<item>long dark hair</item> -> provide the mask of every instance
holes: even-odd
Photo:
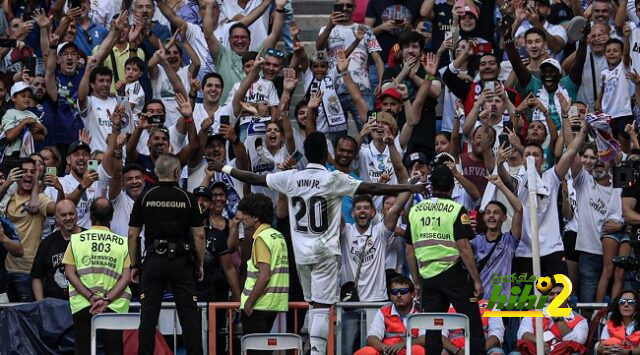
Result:
[[[629,293],[633,294],[635,301],[636,313],[635,311],[632,317],[632,320],[634,324],[634,332],[640,325],[640,314],[637,310],[640,303],[640,295],[636,291],[632,290],[623,290],[612,300],[609,306],[610,315],[609,319],[612,321],[615,326],[619,326],[623,324],[622,321],[622,315],[620,312],[618,303],[624,293]]]

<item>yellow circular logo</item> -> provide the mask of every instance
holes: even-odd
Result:
[[[541,277],[537,280],[536,287],[541,293],[545,294],[551,289],[553,285],[552,281],[550,277]]]

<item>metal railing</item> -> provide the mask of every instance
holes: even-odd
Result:
[[[366,312],[366,310],[371,309],[376,311],[385,305],[390,304],[390,302],[339,302],[335,304],[336,323],[335,321],[335,344],[336,354],[342,354],[342,327],[344,311],[349,309],[354,310],[352,309],[360,310],[364,309],[365,312],[360,312],[360,342],[362,345],[362,339],[366,339],[367,330],[372,321],[368,319],[370,314]],[[373,315],[370,316],[373,318]]]

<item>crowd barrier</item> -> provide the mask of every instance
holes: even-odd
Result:
[[[376,311],[389,302],[338,302],[332,309],[330,315],[329,340],[327,346],[327,355],[342,354],[342,327],[345,310],[365,310],[360,313],[360,332],[362,345],[366,337],[366,331],[370,325]],[[228,354],[234,354],[234,347],[233,311],[239,309],[239,302],[197,302],[202,316],[202,340],[203,348],[208,350],[208,354],[216,354],[217,342],[222,340],[217,330],[217,322],[220,321],[217,316],[217,310],[226,310],[226,323],[227,331],[225,335],[229,345]],[[165,315],[159,322],[160,331],[164,335],[173,335],[174,341],[174,354],[176,349],[177,336],[182,333],[178,320],[174,302],[162,302],[162,309]],[[293,312],[293,318],[294,334],[298,332],[303,321],[298,314],[301,309],[308,309],[308,304],[304,302],[290,302],[289,307]],[[604,303],[578,303],[572,308],[580,312],[598,310],[608,306]],[[276,331],[282,333],[286,332],[286,313],[281,313],[277,319],[275,327]],[[6,303],[0,305],[0,310],[19,305],[25,303]],[[141,304],[133,301],[130,305],[130,310],[134,311],[139,310]],[[596,329],[596,336],[600,335]]]

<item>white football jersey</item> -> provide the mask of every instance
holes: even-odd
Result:
[[[268,174],[266,180],[268,187],[286,195],[288,199],[289,215],[292,241],[296,263],[301,265],[317,263],[324,258],[336,255],[340,255],[339,242],[342,196],[354,196],[361,182],[339,171],[330,172],[323,166],[319,164],[309,163],[304,170],[290,170]]]

